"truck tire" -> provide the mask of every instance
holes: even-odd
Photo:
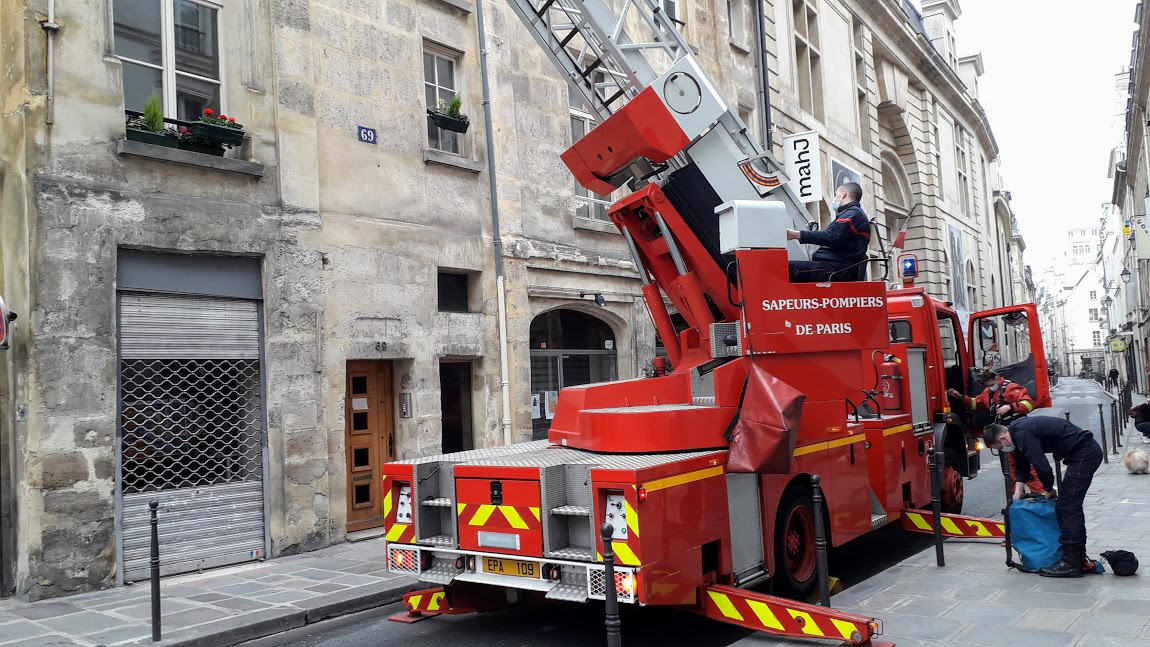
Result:
[[[966,458],[954,447],[945,449],[945,463],[942,482],[941,499],[941,511],[950,514],[961,514],[964,494],[964,480],[958,468],[961,463]]]
[[[800,486],[791,486],[784,493],[780,502],[774,535],[775,573],[774,578],[774,593],[800,600],[808,599],[817,585],[817,561],[814,518],[815,511],[810,490]]]

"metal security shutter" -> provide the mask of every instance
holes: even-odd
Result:
[[[123,564],[125,581],[146,579],[149,567],[149,501],[159,500],[161,574],[173,574],[256,559],[264,555],[265,535],[263,472],[264,420],[260,358],[259,310],[256,301],[121,293],[120,298],[120,430]]]

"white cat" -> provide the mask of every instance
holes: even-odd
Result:
[[[1124,457],[1124,464],[1127,470],[1134,474],[1146,474],[1150,473],[1150,456],[1144,451],[1138,448],[1130,448],[1126,453]]]

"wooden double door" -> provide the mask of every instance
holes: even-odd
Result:
[[[345,405],[345,446],[347,461],[347,495],[348,515],[347,532],[383,526],[381,465],[394,459],[394,409],[393,370],[391,362],[382,360],[359,360],[347,362]]]

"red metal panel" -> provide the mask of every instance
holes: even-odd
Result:
[[[505,480],[501,478],[456,478],[456,502],[459,545],[461,549],[529,556],[542,556],[542,531],[540,501],[540,486],[538,480]],[[479,532],[488,532],[519,536],[519,550],[479,545]],[[492,503],[492,481],[499,481],[501,485],[502,503]],[[538,469],[535,473],[538,479]]]
[[[562,154],[561,158],[582,186],[602,196],[609,196],[616,188],[602,179],[630,164],[636,157],[644,157],[655,163],[667,161],[691,142],[652,87],[646,88],[614,114],[595,128]]]
[[[535,467],[479,465],[456,464],[454,473],[456,478],[483,478],[529,480],[538,480],[540,476],[539,468]],[[515,457],[507,457],[511,460]]]
[[[787,281],[746,281],[743,286],[746,318],[750,324],[749,342],[757,349],[769,349],[775,353],[819,353],[829,351],[886,348],[889,340],[885,285],[880,282],[795,283]],[[741,275],[763,277],[778,276],[787,269],[787,253],[785,249],[737,251]]]
[[[414,506],[416,502],[412,502],[412,523],[397,523],[397,516],[401,487],[410,486],[413,481],[413,466],[409,464],[400,464],[390,463],[384,465],[382,469],[383,475],[381,490],[383,497],[383,505],[385,536],[388,542],[395,543],[413,544],[416,540]]]

